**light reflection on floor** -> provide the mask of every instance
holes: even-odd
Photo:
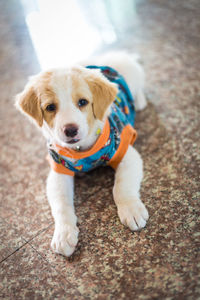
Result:
[[[130,25],[135,15],[134,0],[127,0],[126,2],[119,0],[109,0],[101,1],[95,0],[91,1],[65,0],[35,0],[29,1],[25,0],[21,0],[25,13],[26,21],[30,34],[41,68],[45,69],[53,67],[62,67],[86,58],[105,46],[110,45],[117,41],[119,37],[127,28],[127,24]],[[124,3],[122,7],[122,2]]]

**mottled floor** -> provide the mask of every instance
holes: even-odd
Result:
[[[136,125],[139,135],[136,145],[144,160],[145,177],[142,186],[141,195],[151,215],[147,227],[140,232],[133,233],[120,224],[112,197],[113,173],[110,169],[100,169],[77,180],[75,197],[76,209],[79,220],[80,240],[76,251],[70,259],[54,254],[49,248],[54,226],[45,194],[45,179],[48,173],[48,166],[45,160],[46,151],[45,142],[38,131],[15,110],[12,97],[21,90],[28,76],[40,70],[28,33],[19,2],[14,0],[6,1],[0,0],[0,83],[1,117],[0,135],[1,141],[1,164],[0,181],[1,185],[0,214],[0,241],[0,297],[6,299],[200,299],[200,267],[199,248],[200,244],[199,199],[199,173],[200,84],[200,2],[196,0],[163,1],[159,0],[137,1],[137,9],[138,21],[133,30],[129,29],[113,47],[137,51],[141,54],[147,79],[147,86],[146,90],[149,101],[148,107],[137,115]]]

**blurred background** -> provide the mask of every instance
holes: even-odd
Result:
[[[25,18],[29,33],[41,67],[43,69],[51,67],[60,67],[69,63],[73,63],[90,56],[103,50],[107,49],[112,45],[119,45],[132,37],[135,30],[134,26],[137,22],[136,6],[134,0],[128,0],[124,1],[118,0],[87,0],[83,1],[79,0],[30,0],[21,0]]]
[[[0,143],[0,299],[159,299],[200,299],[200,270],[199,245],[200,213],[199,209],[200,135],[200,0],[0,0]],[[50,246],[54,225],[45,191],[45,184],[49,169],[46,159],[46,142],[39,131],[18,112],[14,105],[14,96],[22,91],[29,77],[44,69],[54,67],[63,67],[93,55],[118,49],[139,53],[146,76],[145,93],[149,103],[143,111],[137,112],[135,125],[138,132],[138,137],[135,144],[144,161],[144,178],[141,190],[141,198],[149,210],[150,218],[146,227],[142,231],[133,233],[120,223],[112,196],[114,173],[110,168],[98,169],[75,181],[75,205],[80,231],[78,246],[73,256],[68,259],[52,252]]]

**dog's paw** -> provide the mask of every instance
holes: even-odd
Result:
[[[51,248],[52,248],[54,252],[61,254],[65,256],[69,256],[73,253],[78,242],[78,235],[79,231],[77,227],[72,226],[64,224],[65,225],[56,226],[52,240],[51,244]]]
[[[118,214],[121,221],[125,226],[128,226],[131,230],[136,231],[146,226],[146,221],[148,220],[149,216],[148,212],[145,206],[140,199],[131,199],[128,201],[123,202],[125,203],[118,204]]]

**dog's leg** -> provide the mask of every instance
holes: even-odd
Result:
[[[143,175],[143,169],[142,160],[138,152],[130,145],[126,153],[126,154],[118,166],[116,171],[114,188],[113,189],[114,200],[117,206],[118,212],[119,217],[122,223],[127,226],[132,230],[138,230],[144,227],[148,218],[148,212],[143,203],[140,199],[139,191],[141,182]]]
[[[74,209],[73,200],[73,189],[74,181],[73,177],[67,175],[59,174],[51,170],[48,177],[47,182],[47,195],[51,208],[52,214],[54,218],[55,222],[55,228],[53,238],[51,244],[52,249],[57,253],[62,254],[66,256],[70,256],[74,251],[75,247],[78,241],[78,229],[76,225],[77,219]]]

